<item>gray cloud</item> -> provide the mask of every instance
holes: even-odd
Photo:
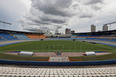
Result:
[[[104,0],[90,0],[86,3],[85,4],[89,5],[90,4],[94,4],[101,3],[102,5],[103,1]]]
[[[41,20],[45,22],[46,21],[50,21],[52,23],[56,23],[60,24],[61,23],[65,23],[67,21],[58,19],[46,18],[42,17]]]
[[[65,27],[67,26],[63,24],[65,24],[69,25],[69,26],[73,24],[69,24],[72,19],[76,17],[81,19],[82,18],[90,18],[94,17],[94,13],[93,11],[101,9],[103,7],[98,7],[98,5],[91,5],[93,4],[102,3],[102,1],[98,0],[89,0],[85,1],[77,0],[32,0],[32,5],[30,10],[29,13],[26,14],[23,18],[23,22],[22,22],[24,26],[28,28],[28,26],[30,26],[35,25],[39,27],[37,28],[52,30],[56,29],[60,29]],[[88,4],[90,5],[87,6],[87,4]],[[87,3],[85,5],[85,2]]]
[[[62,27],[61,26],[57,26],[57,29],[61,29]]]
[[[48,0],[44,1],[46,0],[40,0],[36,1],[38,0],[33,0],[32,5],[34,8],[38,9],[44,13],[46,14],[55,15],[67,17],[69,17],[73,16],[73,13],[69,13],[68,10],[69,12],[69,7],[71,6],[72,2],[72,0],[53,0],[55,1]],[[38,4],[39,3],[41,4]]]
[[[49,27],[41,27],[39,28],[44,30],[45,29],[49,29]]]
[[[54,31],[54,29],[53,29],[48,26],[43,26],[45,27],[40,27],[40,29],[45,31],[46,33],[49,29],[49,31]]]
[[[100,5],[92,5],[92,7],[91,5],[92,9],[99,10],[102,8]]]
[[[66,21],[68,21],[70,17],[72,17],[76,15],[75,11],[72,11],[71,13],[72,8],[70,8],[72,4],[73,1],[71,0],[70,1],[66,0],[53,0],[55,1],[49,0],[32,0],[32,6],[29,13],[28,13],[22,18],[24,19],[23,22],[21,20],[20,22],[24,24],[21,25],[26,25],[27,27],[27,23],[29,25],[37,25],[43,27],[47,25],[48,26],[49,24],[49,28],[52,24],[53,25],[55,26],[53,27],[60,28],[55,25],[62,25],[66,23],[68,22]],[[61,3],[66,3],[64,4]],[[62,27],[64,26],[59,26]]]
[[[94,16],[91,14],[84,14],[79,16],[81,18],[92,18]]]
[[[95,25],[96,25],[100,26],[96,29],[101,29],[101,25],[104,25],[101,23],[106,23],[111,22],[116,20],[115,13],[116,15],[115,9],[116,11],[116,0],[0,0],[0,20],[5,21],[12,23],[11,28],[13,30],[27,30],[34,31],[35,27],[39,28],[37,29],[48,30],[53,30],[51,31],[58,29],[62,30],[62,32],[63,32],[65,28],[69,28],[79,31],[77,32],[81,31],[81,32],[86,30],[90,31],[88,27],[96,21]],[[102,22],[100,23],[96,20],[101,20],[102,18]],[[6,27],[6,29],[9,29],[9,27]],[[2,25],[1,23],[1,29],[2,27],[3,23]],[[16,21],[20,20],[19,21],[19,22]],[[32,3],[31,5],[29,4]]]

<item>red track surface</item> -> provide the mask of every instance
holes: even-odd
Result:
[[[35,52],[33,56],[46,57],[76,57],[83,56],[84,52],[62,52],[62,54],[60,55],[56,55],[55,52],[36,52],[36,54]],[[102,55],[109,54],[111,53],[96,53],[96,55]],[[18,53],[5,53],[8,54],[18,55]]]

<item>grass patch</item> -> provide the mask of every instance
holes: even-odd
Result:
[[[8,54],[0,53],[0,59],[15,60],[20,61],[48,61],[49,57],[38,57],[28,56],[16,55],[12,55]]]
[[[1,47],[0,48],[0,52],[13,51],[27,51],[42,52],[54,52],[56,50],[62,50],[64,52],[78,52],[93,51],[104,51],[115,52],[116,48],[109,46],[101,44],[93,44],[85,42],[77,41],[60,40],[51,40],[49,41],[37,41],[25,42],[13,44]]]
[[[75,57],[70,57],[70,61],[94,61],[107,60],[116,59],[116,53],[112,53],[112,54],[103,55],[93,56],[87,56]]]

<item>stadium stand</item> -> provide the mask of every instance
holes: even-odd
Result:
[[[112,37],[116,37],[116,34],[111,34],[113,35],[109,35]]]
[[[78,37],[87,37],[89,35],[78,35]]]
[[[102,38],[98,38],[95,40],[107,41],[107,39]]]
[[[0,37],[0,41],[4,40],[5,39],[1,39]]]
[[[75,38],[78,40],[86,40],[86,38]]]
[[[116,39],[112,39],[109,41],[112,41],[116,42]]]
[[[0,66],[0,76],[5,77],[115,77],[116,75],[116,67],[112,66],[114,67],[102,67],[94,68],[96,67],[88,68],[32,68],[16,67],[4,67]]]
[[[14,36],[21,40],[26,40],[31,39],[29,38],[23,33],[12,33]]]
[[[99,37],[103,35],[98,34],[100,35],[91,35],[91,37]]]
[[[107,41],[116,42],[116,37],[107,37],[109,36],[105,37],[103,36],[101,37],[88,37],[84,40],[94,40],[103,41]]]
[[[45,39],[46,38],[45,35],[33,34],[26,34],[29,38],[34,39]]]
[[[4,33],[6,32],[2,33],[4,32],[0,33],[0,37],[1,37],[7,40],[16,40],[18,39],[14,37],[8,33]]]
[[[57,63],[58,62],[54,63],[56,62],[49,63],[51,62],[46,63],[42,62],[35,62],[31,63],[32,61],[28,63],[29,62],[23,61],[20,62],[16,61],[12,61],[6,60],[8,61],[2,60],[0,62],[1,63],[0,68],[0,77],[116,77],[116,68],[115,66],[107,67],[109,66],[104,67],[100,67],[99,65],[103,65],[107,63],[108,64],[116,64],[116,61],[115,60],[107,61],[94,61],[78,62],[80,63],[74,62],[67,62],[71,64],[68,64],[74,66],[79,65],[81,66],[78,68],[68,68],[68,66],[66,62],[62,62],[62,63],[61,62]],[[24,32],[26,33],[21,32],[23,33],[18,32],[12,33],[11,31],[11,34],[5,32],[1,32],[0,35],[0,41],[3,40],[15,40],[19,39],[19,41],[24,39],[26,40],[31,38],[32,39],[42,39],[46,38],[43,34],[29,33],[31,34]],[[116,41],[116,38],[111,38],[111,34],[107,35],[106,35],[102,33],[103,34],[91,34],[93,35],[89,34],[81,35],[82,34],[78,35],[74,35],[74,37],[70,38],[54,38],[55,40],[58,39],[59,41],[59,39],[63,40],[62,39],[66,40],[67,39],[71,39],[71,40],[75,38],[75,39],[80,40],[93,40],[108,41],[106,40],[111,41]],[[56,66],[60,66],[61,64],[66,66],[67,66],[66,68],[60,67],[61,68],[56,68],[55,66],[51,68],[50,67],[46,68],[47,67],[43,68],[45,67],[40,68],[43,64],[47,66],[47,65],[51,66],[56,65]],[[32,68],[32,67],[30,68],[26,66],[26,62],[29,65],[38,65],[40,64],[39,68]],[[8,64],[14,64],[13,66],[9,67],[4,65],[5,63]],[[18,65],[22,64],[23,67],[19,66],[20,67],[15,67],[16,63]],[[89,67],[83,68],[82,65],[84,66],[89,65],[91,66]],[[93,65],[98,65],[98,67],[90,67]],[[53,38],[49,38],[52,39],[53,41]],[[3,67],[2,65],[3,63]],[[79,37],[76,37],[77,36]]]
[[[98,38],[86,38],[86,40],[96,40]]]
[[[116,30],[110,30],[112,31],[107,31],[93,32],[79,33],[73,33],[72,36],[77,36],[76,39],[84,40],[82,39],[85,38],[85,40],[89,40],[102,41],[107,41],[116,42]]]
[[[45,35],[39,35],[39,38],[44,39],[46,39]]]
[[[26,34],[29,38],[34,39],[39,39],[39,35],[37,34]]]
[[[77,36],[76,35],[72,35],[71,38],[77,38]]]
[[[0,39],[0,41],[3,41],[4,40],[1,36]]]

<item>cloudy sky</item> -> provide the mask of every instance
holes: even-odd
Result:
[[[61,32],[64,32],[64,29],[67,28],[71,28],[71,29],[76,31],[77,32],[89,32],[90,30],[90,25],[95,24],[97,28],[97,31],[102,29],[103,24],[116,21],[116,16],[115,18],[116,12],[116,0],[0,0],[0,21],[4,21],[12,23],[12,25],[7,25],[7,23],[4,27],[4,25],[0,23],[0,27],[1,29],[6,28],[4,29],[20,30],[24,30],[33,31],[36,27],[37,29],[48,30],[53,31],[57,29]],[[112,24],[111,27],[111,29],[116,29],[116,24]]]

